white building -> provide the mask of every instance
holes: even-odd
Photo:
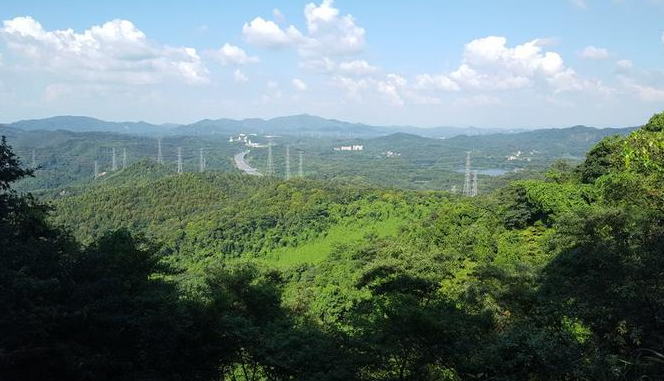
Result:
[[[363,149],[363,145],[352,145],[350,146],[342,146],[334,148],[335,151],[362,151]]]

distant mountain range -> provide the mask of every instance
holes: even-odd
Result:
[[[240,133],[254,133],[278,135],[331,136],[347,136],[355,138],[362,138],[383,136],[399,132],[434,138],[447,138],[460,135],[482,135],[495,133],[516,132],[526,131],[527,129],[508,130],[495,128],[457,127],[443,127],[423,128],[411,126],[376,126],[358,123],[353,123],[303,114],[269,119],[252,118],[240,120],[228,119],[219,119],[215,120],[205,119],[188,125],[168,124],[157,125],[144,122],[111,122],[83,116],[58,116],[41,119],[23,120],[4,125],[4,127],[15,128],[28,131],[39,130],[66,130],[76,132],[88,132],[92,131],[147,135],[213,135],[217,134],[228,135]]]
[[[111,122],[83,116],[58,116],[42,119],[24,120],[4,125],[3,128],[14,128],[28,131],[41,130],[64,130],[76,132],[108,132],[143,135],[229,135],[241,133],[250,133],[297,136],[370,138],[390,135],[396,133],[404,133],[432,138],[449,138],[462,135],[474,136],[496,134],[509,134],[534,130],[527,128],[510,129],[445,126],[441,127],[425,128],[410,126],[376,126],[358,123],[353,123],[332,119],[327,119],[316,116],[302,114],[269,119],[251,118],[241,120],[227,119],[219,119],[215,120],[205,119],[191,124],[181,125],[168,123],[159,125],[142,122]]]

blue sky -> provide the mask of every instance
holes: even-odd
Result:
[[[68,114],[93,116],[109,120],[138,120],[186,123],[205,118],[270,117],[302,113],[374,124],[407,124],[423,126],[472,125],[483,127],[559,127],[571,125],[620,126],[641,124],[653,113],[664,109],[664,0],[454,1],[429,1],[389,2],[340,0],[292,1],[115,1],[111,2],[61,1],[55,6],[43,1],[0,1],[0,121]]]

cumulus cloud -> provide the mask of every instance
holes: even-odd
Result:
[[[267,90],[265,94],[261,97],[262,103],[267,103],[281,100],[283,96],[282,92],[278,83],[273,80],[269,80],[266,84]]]
[[[339,10],[333,7],[334,3],[333,0],[324,0],[318,7],[313,3],[306,4],[304,11],[309,39],[305,45],[301,47],[302,54],[318,54],[322,52],[329,54],[350,54],[359,52],[364,48],[365,42],[365,30],[356,24],[352,15],[339,16]]]
[[[580,51],[580,56],[583,58],[597,60],[601,60],[608,59],[610,55],[608,50],[604,48],[600,48],[593,46],[589,46]]]
[[[300,63],[299,66],[304,69],[310,70],[322,74],[329,74],[335,72],[337,68],[337,63],[333,61],[327,57],[323,57],[319,59],[310,59]]]
[[[283,23],[286,21],[285,17],[281,11],[279,9],[275,8],[272,12],[273,16],[277,23]]]
[[[524,88],[532,85],[536,80],[551,78],[564,71],[563,61],[560,55],[554,52],[543,52],[538,39],[511,48],[506,46],[507,40],[503,37],[490,36],[488,37],[474,40],[467,44],[464,51],[464,57],[462,63],[458,69],[449,75],[459,86],[483,90],[500,90]]]
[[[345,90],[347,96],[352,99],[357,100],[362,100],[361,92],[369,86],[369,81],[365,79],[350,78],[341,75],[337,75],[331,78],[330,82],[333,86],[338,87]]]
[[[389,103],[394,106],[403,106],[405,103],[402,97],[401,90],[407,86],[408,84],[407,80],[403,77],[397,74],[388,74],[384,80],[380,80],[376,82],[376,89],[384,98]]]
[[[632,79],[628,78],[622,78],[622,83],[625,89],[629,92],[639,97],[642,101],[651,102],[659,102],[664,101],[664,89],[658,88],[652,86],[637,84]]]
[[[301,80],[297,78],[295,78],[294,80],[293,78],[292,84],[295,89],[299,91],[306,91],[308,87],[306,83],[305,83]]]
[[[352,61],[341,62],[339,65],[339,71],[344,74],[358,76],[362,76],[369,75],[375,73],[378,69],[377,67],[370,65],[367,61],[363,60],[356,60]]]
[[[626,60],[621,60],[617,61],[616,66],[619,70],[624,71],[628,71],[632,69],[633,67],[633,62],[630,60],[628,60],[624,59]]]
[[[232,65],[241,65],[258,62],[258,57],[253,56],[249,56],[244,50],[237,46],[226,43],[218,50],[209,52],[209,55],[216,61],[225,66]]]
[[[236,69],[233,74],[234,80],[235,82],[240,83],[246,82],[248,81],[248,77],[239,69]]]
[[[293,25],[283,29],[273,21],[265,20],[260,17],[256,17],[249,23],[245,23],[243,27],[243,34],[246,40],[250,43],[258,46],[276,49],[299,45],[304,41],[304,37]]]
[[[29,67],[33,69],[45,70],[64,76],[70,76],[80,80],[101,81],[136,84],[149,84],[162,82],[169,78],[177,79],[192,84],[208,82],[208,72],[195,49],[187,47],[173,47],[162,45],[149,41],[144,33],[128,20],[113,20],[78,33],[71,29],[46,31],[38,21],[30,17],[17,17],[10,20],[4,20],[0,35],[12,52],[29,61]]]
[[[448,91],[460,91],[460,86],[446,75],[438,75],[422,74],[416,76],[415,79],[416,83],[415,87],[418,89],[432,89]]]
[[[543,52],[542,40],[536,39],[514,47],[507,46],[507,39],[495,35],[470,41],[465,47],[462,61],[458,68],[452,72],[440,74],[421,74],[416,77],[415,87],[421,89],[434,89],[448,91],[470,90],[481,91],[499,91],[512,90],[544,85],[553,87],[554,92],[577,91],[586,89],[607,90],[599,84],[581,79],[574,70],[565,66],[562,57],[556,52]]]
[[[383,77],[369,75],[355,80],[351,74],[342,72],[342,67],[362,68],[367,65],[354,61],[353,65],[339,64],[335,69],[331,63],[325,67],[337,74],[333,77],[332,84],[345,89],[351,98],[360,99],[368,95],[377,96],[393,106],[400,106],[408,103],[419,104],[439,104],[443,101],[438,97],[436,92],[461,93],[453,105],[472,106],[496,105],[500,99],[491,93],[533,88],[555,94],[559,93],[584,91],[604,95],[614,94],[615,90],[606,86],[601,82],[582,78],[571,68],[566,66],[559,53],[544,50],[543,41],[538,39],[511,47],[507,45],[507,41],[504,37],[490,36],[474,40],[466,44],[461,62],[457,68],[448,72],[432,74],[424,73],[415,76],[410,81],[401,75],[393,73]]]
[[[283,48],[290,47],[297,48],[300,55],[309,57],[327,55],[346,55],[361,52],[365,44],[365,30],[357,25],[352,15],[345,15],[341,16],[339,10],[333,6],[333,0],[323,0],[319,6],[311,2],[304,7],[304,14],[307,28],[306,35],[292,25],[285,28],[280,27],[276,22],[257,17],[243,26],[243,35],[248,42],[255,45],[270,48]]]

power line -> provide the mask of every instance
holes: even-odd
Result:
[[[99,176],[99,171],[98,162],[96,159],[94,162],[94,179],[97,179]]]
[[[123,171],[125,168],[126,170],[127,160],[127,152],[126,148],[123,148],[122,166]]]
[[[37,168],[36,161],[36,156],[35,149],[32,149],[32,167],[33,169]]]

